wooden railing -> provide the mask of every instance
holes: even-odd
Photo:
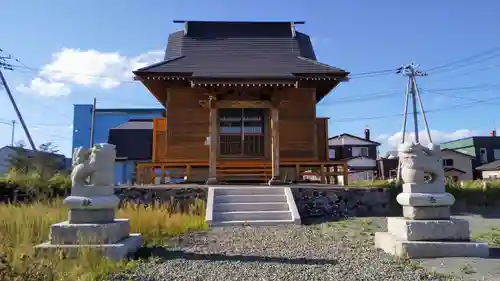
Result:
[[[201,160],[172,160],[168,162],[142,163],[137,164],[136,181],[137,184],[163,184],[171,182],[204,182],[208,177],[208,162]],[[343,181],[344,185],[348,185],[348,174],[347,163],[344,161],[330,161],[326,162],[318,161],[307,161],[299,160],[288,160],[280,162],[280,167],[282,171],[281,178],[287,180],[302,181],[305,177],[312,176],[319,179],[319,183],[327,183],[334,184],[338,183],[338,176],[343,176]],[[270,161],[258,160],[226,160],[217,162],[217,178],[222,181],[233,181],[264,182],[270,179],[272,175],[272,165]],[[291,173],[282,172],[284,170]]]

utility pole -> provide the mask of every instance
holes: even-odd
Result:
[[[418,120],[417,101],[421,110],[420,111],[428,137],[430,143],[432,143],[432,140],[422,101],[418,87],[416,77],[427,76],[427,73],[417,70],[417,65],[413,64],[407,65],[399,68],[397,73],[408,77],[405,94],[405,104],[403,121],[402,132],[402,136],[401,143],[405,142],[408,111],[408,107],[409,99],[411,96],[412,104],[412,113],[414,125],[415,143],[420,143],[418,124]],[[399,159],[397,174],[397,181],[400,182],[401,162]]]
[[[96,107],[96,98],[93,99],[92,114],[91,128],[90,135],[90,143],[89,148],[92,148],[94,144],[94,137],[95,125]]]
[[[12,129],[11,142],[11,146],[14,146],[15,136],[15,129],[16,121],[14,120],[12,120]]]
[[[11,59],[11,56],[4,57],[0,56],[0,81],[5,89],[12,104],[19,120],[23,128],[33,151],[37,151],[36,147],[30,134],[27,126],[13,97],[9,87],[5,78],[2,72],[2,68],[8,70],[13,70],[12,65],[8,64],[6,61],[7,59]]]

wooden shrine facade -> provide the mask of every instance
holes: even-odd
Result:
[[[135,71],[135,75],[166,108],[166,118],[154,120],[153,162],[138,164],[137,176],[142,183],[151,183],[157,178],[161,184],[165,178],[187,177],[186,180],[215,182],[231,180],[280,182],[287,179],[299,180],[306,171],[317,172],[323,182],[340,173],[347,175],[346,163],[328,161],[328,118],[316,118],[316,104],[340,82],[347,79],[348,72],[316,62],[311,48],[312,55],[299,48],[300,40],[310,42],[308,37],[295,31],[292,23],[269,23],[185,22],[185,30],[171,35],[164,61]],[[245,32],[255,43],[242,41],[238,36]],[[283,40],[282,52],[272,53],[274,46]],[[211,42],[224,50],[220,55],[214,54]],[[291,53],[288,47],[290,42],[297,44],[298,53]],[[183,52],[176,53],[177,45],[188,46]],[[260,34],[274,27],[276,34]],[[262,41],[275,40],[267,46]],[[258,41],[262,46],[254,45]],[[239,56],[242,51],[246,56]]]

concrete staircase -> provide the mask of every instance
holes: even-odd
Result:
[[[287,187],[250,186],[233,186],[209,187],[207,202],[206,217],[206,221],[209,226],[255,225],[263,225],[268,226],[284,224],[300,224],[301,222],[291,190]]]

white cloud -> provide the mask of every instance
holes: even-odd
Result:
[[[431,130],[431,137],[433,142],[438,144],[442,142],[463,138],[473,136],[478,134],[478,132],[467,129],[459,129],[459,130],[448,132],[443,131]],[[377,137],[376,139],[380,141],[390,149],[396,148],[401,142],[402,138],[402,131],[391,135],[384,134]],[[426,131],[424,130],[419,132],[419,137],[420,143],[425,145],[429,143],[429,139]],[[414,141],[416,135],[412,132],[407,132],[405,138],[406,141]]]
[[[32,80],[28,86],[22,84],[17,86],[16,89],[17,91],[28,94],[37,94],[43,96],[47,96],[52,97],[69,95],[72,89],[67,85],[63,83],[59,82],[55,82],[40,78],[41,77],[37,77]]]
[[[32,80],[29,86],[23,85],[18,86],[18,90],[25,92],[35,93],[46,96],[58,96],[70,94],[72,85],[77,85],[107,89],[118,87],[125,81],[131,81],[133,75],[132,71],[145,66],[163,60],[163,51],[151,51],[132,57],[124,56],[117,52],[100,52],[96,50],[85,50],[65,48],[52,55],[52,61],[48,64],[42,67],[37,78]]]

